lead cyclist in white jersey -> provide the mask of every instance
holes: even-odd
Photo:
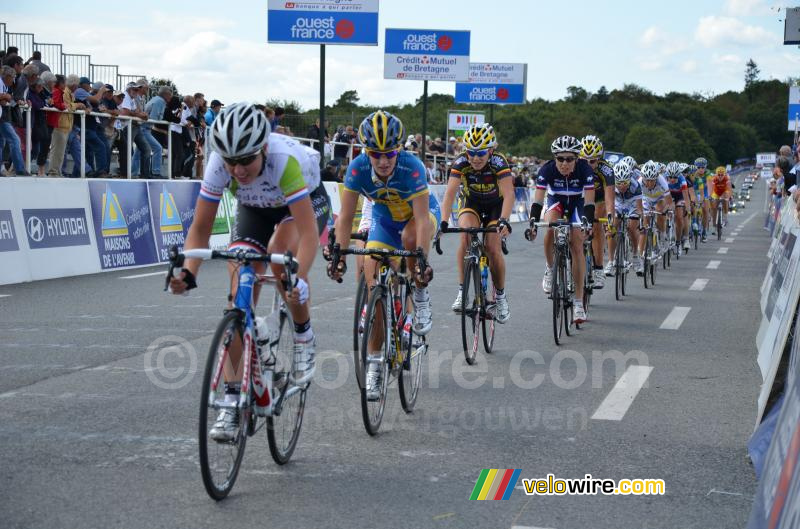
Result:
[[[295,324],[294,335],[295,370],[293,377],[298,385],[309,382],[314,372],[314,338],[308,305],[309,292],[308,275],[319,245],[319,237],[327,222],[330,211],[330,201],[320,180],[319,154],[286,136],[272,133],[264,114],[250,103],[236,103],[224,109],[213,122],[209,139],[212,152],[206,168],[192,223],[185,244],[185,249],[207,248],[218,207],[225,188],[230,187],[238,201],[236,224],[232,231],[230,249],[240,248],[263,253],[284,253],[290,250],[299,263],[296,284],[286,296]],[[211,437],[219,441],[230,441],[238,427],[238,413],[223,409],[210,433]],[[170,280],[171,291],[178,294],[195,287],[201,261],[187,258],[181,275]],[[226,393],[234,399],[239,393],[238,382],[242,373],[232,374],[230,384],[226,373]],[[265,273],[264,263],[252,263],[257,273]],[[274,275],[283,273],[280,265],[272,265]],[[232,349],[231,358],[233,365],[240,364]],[[255,286],[254,298],[257,303],[259,288]],[[236,282],[232,282],[232,293],[235,298]],[[235,266],[231,264],[229,268],[232,274]]]

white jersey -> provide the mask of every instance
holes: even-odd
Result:
[[[266,158],[261,172],[250,184],[240,184],[235,181],[235,196],[241,205],[259,208],[278,208],[289,205],[307,196],[320,185],[319,153],[284,135],[273,133],[269,135]],[[225,188],[231,184],[232,177],[226,168],[222,157],[213,151],[206,167],[199,197],[212,202],[219,202]]]
[[[658,176],[654,187],[649,189],[645,184],[643,179],[640,181],[642,190],[643,200],[645,207],[656,204],[670,193],[668,184],[666,180],[663,176]]]

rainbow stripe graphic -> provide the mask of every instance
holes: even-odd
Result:
[[[514,489],[521,473],[521,469],[482,469],[469,500],[508,500]]]

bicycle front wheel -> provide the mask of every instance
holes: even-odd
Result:
[[[461,320],[462,340],[463,349],[466,361],[470,366],[475,363],[479,343],[480,325],[479,321],[482,301],[480,276],[477,265],[473,260],[466,260],[464,269]]]
[[[620,236],[617,243],[615,259],[615,297],[617,301],[621,300],[623,293],[622,287],[624,268],[625,268],[624,255],[624,238]]]
[[[372,289],[365,319],[361,350],[361,362],[365,369],[364,380],[365,382],[361,389],[362,418],[365,428],[370,435],[377,435],[383,416],[386,402],[389,379],[389,368],[388,364],[391,335],[389,313],[386,306],[386,298],[382,287],[377,286]],[[377,398],[371,398],[367,391],[366,372],[370,365],[376,363],[379,367],[380,386]],[[372,347],[370,342],[383,344],[379,346]]]
[[[362,272],[357,289],[355,301],[354,312],[353,341],[353,355],[356,378],[360,388],[364,385],[364,381],[361,377],[364,371],[364,367],[361,363],[360,347],[363,334],[364,321],[366,313],[367,297],[367,291],[365,277]]]
[[[249,359],[249,355],[242,352],[244,326],[241,312],[233,310],[226,313],[220,322],[212,339],[206,364],[201,393],[199,420],[199,461],[203,483],[210,497],[218,501],[223,499],[230,493],[237,478],[246,445],[247,431],[252,411],[250,407],[236,411],[238,418],[238,427],[229,440],[220,440],[211,437],[211,431],[222,405],[227,405],[226,399],[224,377],[228,376],[233,380],[235,374],[241,373],[245,359]],[[233,364],[230,356],[231,348],[239,351],[240,362]]]
[[[644,288],[647,289],[648,287],[648,279],[650,263],[651,243],[652,238],[651,234],[651,230],[647,230],[645,235],[646,241],[644,252],[642,256],[643,262],[643,276]]]
[[[561,339],[563,330],[564,316],[563,304],[565,301],[562,297],[562,288],[561,284],[563,275],[560,271],[561,265],[561,258],[560,253],[557,249],[554,261],[554,267],[551,288],[553,332],[556,345],[561,345]]]
[[[427,352],[427,345],[425,337],[415,335],[411,329],[406,337],[404,328],[404,336],[402,340],[404,360],[399,375],[399,390],[401,403],[402,407],[406,413],[411,413],[415,405],[420,387],[421,373],[423,358]],[[411,290],[410,286],[406,286],[406,301],[405,308],[413,307]]]
[[[278,328],[276,333],[277,339],[268,345],[275,358],[273,395],[275,402],[272,415],[267,417],[267,433],[269,449],[274,461],[279,464],[286,464],[294,452],[301,429],[306,399],[307,385],[301,388],[289,382],[295,368],[294,359],[294,323],[288,310],[276,293],[276,302],[273,309],[277,311],[277,317],[270,321],[277,321]]]
[[[717,214],[717,218],[716,222],[717,240],[721,240],[722,236],[722,209],[718,207]]]

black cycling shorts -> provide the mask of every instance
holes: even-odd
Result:
[[[487,227],[495,224],[501,215],[503,202],[502,200],[494,203],[483,203],[475,200],[470,197],[466,197],[462,206],[458,212],[458,217],[467,212],[471,213],[477,217],[481,222],[481,227]]]

